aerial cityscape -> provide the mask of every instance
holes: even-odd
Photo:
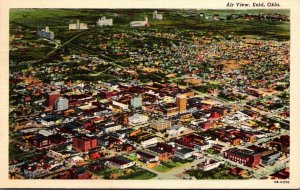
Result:
[[[266,180],[289,179],[290,145],[290,25],[289,10],[218,10],[184,9],[10,9],[9,38],[9,179],[45,179],[146,180],[187,180],[262,179]]]

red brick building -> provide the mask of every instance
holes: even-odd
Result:
[[[46,106],[50,107],[54,107],[55,103],[55,101],[56,101],[59,96],[60,98],[60,93],[58,92],[52,92],[48,94],[47,97],[46,102]]]
[[[217,119],[221,117],[220,113],[216,112],[212,112],[210,118],[211,119]]]
[[[158,155],[159,161],[166,161],[172,158],[175,154],[176,148],[164,143],[158,143],[157,145],[149,148],[147,149],[152,153],[154,153],[157,157]]]
[[[70,174],[71,172],[72,179],[91,179],[91,174],[83,167],[78,167],[76,168],[74,167],[72,168]]]
[[[73,140],[73,149],[77,151],[84,152],[88,151],[89,150],[97,147],[97,140],[93,138],[82,136],[78,136],[80,137],[74,137]]]
[[[240,143],[240,138],[236,137],[234,138],[232,138],[228,141],[233,145],[239,145]]]
[[[130,144],[123,144],[122,146],[122,150],[125,151],[129,152],[133,150],[133,146]]]
[[[200,124],[201,128],[206,130],[210,128],[211,128],[211,124],[213,123],[209,122],[203,122],[201,123]]]
[[[290,149],[290,137],[287,135],[284,135],[280,136],[280,138],[276,138],[269,142],[270,146],[277,150],[278,151],[280,151],[284,153],[289,153]]]
[[[256,151],[245,149],[241,149],[233,148],[226,151],[224,151],[224,158],[226,158],[238,163],[246,166],[253,167],[257,166],[260,162],[261,158],[261,155],[260,154],[255,152]]]
[[[89,158],[92,159],[97,159],[101,157],[100,153],[98,152],[92,152],[89,154]]]

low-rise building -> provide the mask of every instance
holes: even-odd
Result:
[[[100,126],[101,130],[105,133],[109,133],[121,130],[122,129],[122,125],[114,123],[108,123]]]
[[[271,179],[289,179],[290,175],[289,168],[283,168],[283,169],[274,173],[270,175],[271,177]]]
[[[51,158],[54,158],[56,160],[64,160],[64,159],[69,157],[71,156],[71,152],[67,151],[56,151],[49,149],[47,156]]]
[[[198,169],[204,171],[208,171],[213,169],[219,167],[219,166],[222,162],[217,161],[212,159],[209,159],[205,160],[197,165]]]
[[[139,160],[145,163],[152,162],[154,162],[159,161],[159,157],[156,155],[148,151],[141,150],[143,151],[137,151],[136,153],[138,160]]]
[[[174,126],[173,126],[169,128],[166,130],[166,134],[170,135],[168,136],[171,137],[176,136],[182,134],[186,129],[184,126],[176,125]]]
[[[180,148],[182,149],[177,149],[175,155],[177,157],[181,159],[186,159],[191,157],[196,151],[192,149],[188,148]]]
[[[144,147],[144,148],[148,147],[152,145],[154,145],[158,143],[158,141],[157,137],[153,136],[148,137],[144,138],[141,140],[141,142],[142,147]]]
[[[78,19],[77,22],[74,24],[69,24],[69,30],[79,30],[88,29],[88,27],[86,23],[80,23]]]
[[[116,106],[122,109],[123,110],[128,110],[129,108],[128,104],[124,104],[116,101],[112,101],[112,105],[115,106]]]
[[[33,166],[29,166],[23,169],[23,171],[24,176],[26,176],[26,177],[31,179],[35,179],[48,174],[49,172],[49,170],[42,167]]]
[[[135,165],[135,162],[122,156],[116,156],[118,157],[113,157],[108,160],[108,162],[111,166],[115,166],[116,167],[119,169],[125,169],[131,167]]]
[[[130,22],[130,26],[133,27],[141,27],[150,26],[148,22],[148,16],[147,18],[146,16],[144,21],[134,21]]]
[[[146,124],[148,122],[149,118],[147,115],[141,114],[134,114],[134,115],[129,117],[128,120],[129,118],[129,125],[135,126],[140,125]]]
[[[174,148],[171,146],[166,144],[160,143],[158,143],[157,146],[149,147],[148,150],[152,153],[158,156],[160,161],[166,161],[173,157],[175,153],[176,149],[174,146]]]
[[[84,169],[86,168],[82,166],[78,167],[74,167],[76,166],[72,167],[70,170],[72,180],[73,179],[90,179],[92,175],[91,174],[88,170]]]
[[[281,155],[280,152],[276,151],[272,151],[268,154],[264,155],[261,156],[261,163],[264,165],[271,165],[275,163]]]
[[[168,117],[171,117],[177,115],[179,112],[179,107],[174,107],[172,108],[168,108],[163,110],[164,114]]]
[[[281,136],[279,137],[281,138],[276,138],[269,142],[270,147],[274,148],[275,149],[278,151],[280,151],[284,153],[289,153],[290,151],[290,137],[287,135],[283,135]]]

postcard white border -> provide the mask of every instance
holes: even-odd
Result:
[[[210,188],[214,189],[221,188],[241,188],[245,189],[252,188],[272,188],[276,189],[295,188],[300,188],[300,175],[299,171],[300,145],[300,109],[300,77],[300,57],[299,53],[300,41],[299,37],[300,31],[300,1],[296,0],[276,0],[272,1],[260,0],[252,0],[254,1],[244,0],[240,1],[236,0],[150,0],[84,0],[52,0],[48,1],[42,0],[38,1],[34,0],[14,0],[10,1],[0,0],[0,62],[0,119],[0,187],[3,188],[155,188],[169,188],[188,189]],[[290,184],[276,184],[271,180],[187,180],[123,180],[49,180],[9,180],[8,175],[8,111],[9,105],[8,78],[9,70],[8,66],[9,40],[9,8],[91,8],[95,9],[108,8],[157,8],[186,9],[190,8],[195,9],[233,9],[225,7],[228,2],[241,2],[245,3],[262,2],[266,3],[271,2],[278,2],[282,6],[274,9],[290,9],[291,27],[291,109],[291,127],[290,131],[291,137]]]

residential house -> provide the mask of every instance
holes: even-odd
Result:
[[[156,155],[148,151],[140,150],[142,151],[137,151],[136,153],[138,160],[139,160],[145,163],[152,162],[160,161],[159,160],[159,156]]]

